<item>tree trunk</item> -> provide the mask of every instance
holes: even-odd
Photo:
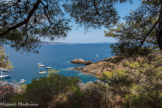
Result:
[[[157,35],[157,43],[161,51],[162,49],[162,1],[161,3],[161,7],[160,14],[160,18],[158,26]]]

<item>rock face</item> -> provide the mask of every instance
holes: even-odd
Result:
[[[89,73],[90,74],[102,76],[102,73],[105,71],[111,71],[112,69],[113,67],[114,69],[115,64],[111,62],[111,59],[114,57],[110,57],[112,58],[105,59],[96,63],[93,63],[87,66],[83,67],[77,67],[73,69],[76,70],[80,71],[84,73]]]
[[[94,63],[91,61],[86,61],[82,59],[78,58],[71,61],[71,63],[77,64],[81,64],[88,65]]]

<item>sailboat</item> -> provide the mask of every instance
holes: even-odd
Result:
[[[2,73],[3,68],[0,68],[0,78],[10,78],[11,74],[7,75],[3,75],[3,71]]]
[[[2,68],[2,72],[8,72],[10,70]]]
[[[99,57],[97,53],[96,55],[97,59]]]

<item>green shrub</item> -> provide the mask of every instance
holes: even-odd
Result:
[[[116,100],[115,101],[116,97],[113,96],[110,91],[108,91],[107,87],[105,85],[101,84],[88,83],[83,86],[77,91],[67,95],[62,96],[62,97],[59,102],[51,104],[50,108],[112,108],[118,106],[123,106],[123,102],[120,99]]]
[[[69,91],[69,90],[74,91],[78,89],[78,85],[79,79],[75,77],[67,77],[59,75],[51,75],[48,77],[44,77],[37,80],[36,79],[31,82],[33,83],[28,84],[27,87],[26,92],[22,94],[16,95],[12,98],[12,102],[22,102],[22,100],[28,102],[34,102],[41,105],[41,104],[46,105],[47,105],[47,103],[53,99],[53,98],[61,93],[65,93]]]
[[[115,70],[111,72],[105,72],[103,73],[103,77],[100,79],[105,82],[109,85],[109,90],[113,92],[114,94],[119,95],[123,97],[124,96],[130,92],[130,88],[131,88],[134,82],[133,81],[129,75],[126,70]]]

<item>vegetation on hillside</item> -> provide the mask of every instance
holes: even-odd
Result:
[[[162,55],[160,51],[156,51],[156,52],[148,54],[147,56],[136,56],[130,57],[120,62],[121,68],[110,71],[104,71],[103,76],[98,78],[101,80],[94,83],[90,82],[86,84],[81,83],[78,78],[61,76],[56,74],[51,74],[47,77],[42,78],[33,80],[30,84],[28,84],[26,89],[23,94],[18,94],[12,97],[11,102],[30,102],[39,103],[40,107],[61,108],[100,108],[115,108],[113,107],[124,108],[122,107],[129,108],[131,107],[136,108],[158,108],[162,107]]]
[[[162,54],[160,53],[156,55],[151,54],[144,58],[143,58],[136,60],[131,59],[124,62],[123,61],[123,66],[124,68],[111,71],[112,72],[105,72],[103,73],[103,77],[100,79],[102,80],[108,84],[108,89],[115,95],[119,96],[125,100],[124,105],[125,103],[125,107],[147,108],[158,108],[162,107]]]

